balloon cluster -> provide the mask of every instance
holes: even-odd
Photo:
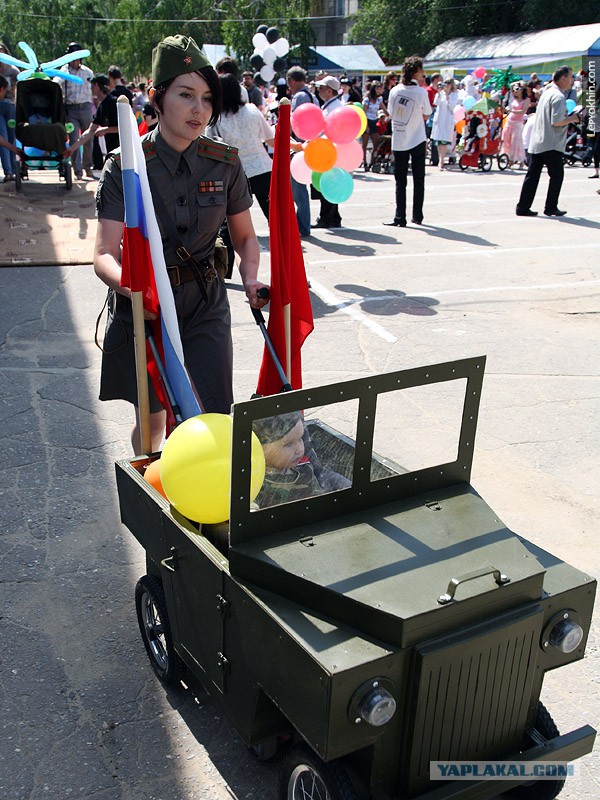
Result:
[[[278,28],[260,24],[252,40],[255,49],[250,59],[250,64],[255,71],[259,73],[261,78],[267,83],[272,80],[276,72],[280,72],[286,69],[287,65],[286,57],[290,48],[288,40],[280,36]]]
[[[365,131],[367,123],[366,116],[360,103],[347,105],[337,109],[325,117],[320,107],[312,103],[303,103],[293,113],[291,119],[292,129],[298,138],[304,140],[303,151],[293,156],[291,164],[291,175],[298,183],[311,184],[330,202],[336,204],[344,202],[349,199],[353,191],[353,180],[350,173],[359,167],[363,159],[363,150],[357,139]]]

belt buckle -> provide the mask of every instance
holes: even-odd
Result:
[[[216,269],[212,266],[211,266],[206,269],[205,274],[205,279],[208,284],[210,284],[217,276]]]
[[[176,266],[169,268],[171,286],[175,287],[181,285],[181,279],[179,266]]]

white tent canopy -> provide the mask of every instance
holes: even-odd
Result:
[[[600,22],[586,25],[572,26],[539,31],[501,34],[482,37],[463,37],[447,40],[429,51],[425,57],[427,69],[449,66],[466,69],[471,69],[481,65],[500,69],[510,66],[517,67],[552,61],[558,61],[587,56],[600,55]]]

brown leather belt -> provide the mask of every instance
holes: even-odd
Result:
[[[167,272],[172,288],[193,280],[197,280],[200,275],[205,282],[210,283],[216,277],[216,273],[213,267],[209,267],[201,270],[188,265],[167,265]]]

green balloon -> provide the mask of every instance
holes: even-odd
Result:
[[[311,180],[312,184],[317,191],[320,191],[321,178],[323,173],[315,172],[313,170]]]

